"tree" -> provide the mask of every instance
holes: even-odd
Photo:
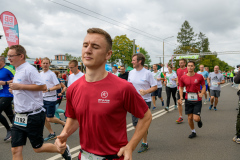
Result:
[[[4,52],[0,55],[3,56],[6,58],[7,56],[8,50],[9,52],[9,47],[8,47],[6,48],[5,48]],[[30,58],[27,56],[26,54],[26,58]]]
[[[196,43],[197,48],[199,51],[200,52],[210,52],[209,47],[209,43],[208,39],[205,35],[205,33],[204,35],[201,31],[198,35],[198,41]]]
[[[110,62],[116,63],[119,62],[123,65],[127,64],[128,66],[132,66],[131,62],[132,58],[133,50],[133,45],[131,40],[125,35],[119,35],[121,36],[116,36],[113,41],[113,44],[112,49],[113,53],[109,61]]]
[[[177,41],[179,44],[180,42],[180,46],[194,46],[195,38],[196,36],[194,32],[193,33],[193,29],[190,25],[189,22],[185,20],[185,21],[182,25],[181,30],[180,28],[180,32],[178,32]]]
[[[8,48],[5,48],[4,52],[0,55],[6,57],[7,57],[7,54],[9,50],[9,47],[7,47]]]
[[[70,54],[67,53],[65,54],[66,58],[67,61],[76,60],[79,62],[81,61],[81,57],[80,56],[78,57],[73,56]]]
[[[151,61],[151,59],[148,53],[144,48],[140,47],[140,53],[142,53],[145,57],[145,64],[150,65]]]

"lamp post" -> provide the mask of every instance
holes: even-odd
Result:
[[[166,40],[166,39],[174,37],[175,36],[171,36],[169,37],[168,37],[164,39],[163,40],[163,73],[164,71],[164,40]]]

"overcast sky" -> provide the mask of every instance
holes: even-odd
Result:
[[[26,48],[28,56],[32,58],[41,57],[48,57],[54,60],[54,55],[68,53],[77,56],[81,56],[81,51],[82,43],[88,28],[96,27],[101,28],[109,32],[113,40],[114,36],[126,34],[129,39],[136,39],[137,44],[146,49],[151,57],[152,63],[159,63],[160,59],[155,57],[163,55],[163,44],[162,39],[173,36],[165,41],[165,55],[169,55],[173,54],[173,50],[177,47],[177,35],[183,22],[187,20],[193,28],[195,33],[203,32],[209,38],[210,46],[210,50],[219,52],[228,51],[240,51],[240,0],[203,0],[199,1],[187,0],[165,0],[161,1],[157,0],[123,0],[119,1],[111,0],[103,0],[99,1],[93,0],[68,0],[70,2],[110,18],[114,20],[110,20],[71,4],[63,0],[51,0],[79,11],[75,11],[53,3],[47,0],[1,0],[0,14],[4,11],[9,11],[15,14],[18,21],[20,36],[20,44]],[[240,64],[240,57],[237,53],[232,55],[222,55],[218,57],[231,65],[235,65]],[[8,45],[4,36],[0,41],[0,52],[1,54]],[[103,21],[86,15],[80,12],[83,12],[106,21]],[[0,35],[4,35],[1,23],[0,28]],[[134,28],[128,27],[114,21],[115,20]],[[158,37],[158,40],[146,36],[154,37]],[[165,62],[171,58],[166,56]],[[142,34],[135,33],[136,31]]]

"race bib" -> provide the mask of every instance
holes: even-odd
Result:
[[[17,114],[15,115],[14,124],[16,125],[24,127],[27,127],[27,123],[28,117],[26,114]]]
[[[188,93],[187,97],[188,99],[188,101],[197,101],[198,100],[198,96],[197,93]]]
[[[81,160],[102,160],[106,158],[99,156],[97,156],[96,155],[86,152],[87,151],[82,151],[81,156]]]
[[[212,87],[218,87],[218,82],[212,82]]]
[[[168,86],[172,86],[174,84],[172,82],[168,82]]]

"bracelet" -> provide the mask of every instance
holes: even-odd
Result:
[[[5,85],[8,85],[6,80]]]

